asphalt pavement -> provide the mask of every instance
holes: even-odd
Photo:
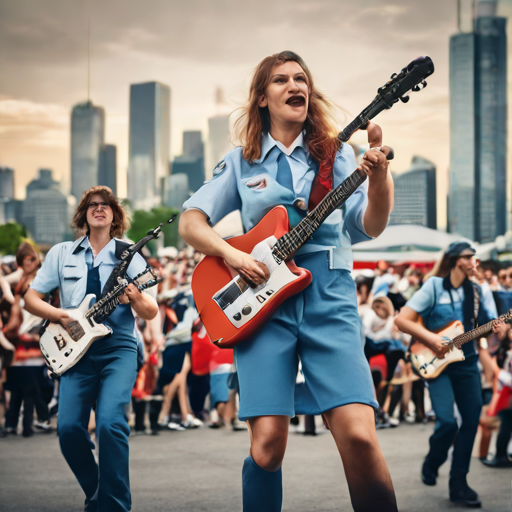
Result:
[[[241,468],[249,449],[249,438],[247,432],[234,432],[227,428],[214,430],[203,427],[196,430],[162,432],[159,436],[142,435],[130,438],[130,465],[133,508],[134,512],[213,512],[241,512]],[[83,494],[61,455],[56,434],[37,434],[30,438],[10,437],[0,440],[0,511],[5,512],[70,512],[83,510]],[[291,432],[283,468],[284,494],[283,512],[352,511],[342,465],[330,434],[325,431],[314,437]],[[401,512],[455,511],[464,509],[451,503],[448,498],[448,482],[449,462],[442,466],[436,487],[427,487],[420,481],[420,468],[433,427],[431,423],[426,425],[401,424],[398,428],[378,431],[379,440],[389,466]],[[468,482],[479,494],[483,504],[482,512],[512,512],[512,469],[489,469],[473,457]]]

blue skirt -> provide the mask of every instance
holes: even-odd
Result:
[[[329,251],[323,251],[295,257],[295,263],[313,273],[313,281],[305,290],[285,301],[268,322],[255,336],[237,345],[235,352],[240,390],[240,419],[266,415],[284,415],[292,417],[296,414],[316,415],[346,404],[361,403],[377,408],[369,365],[364,354],[361,322],[358,314],[355,285],[349,271],[329,268]],[[296,384],[299,358],[301,362],[305,383]]]

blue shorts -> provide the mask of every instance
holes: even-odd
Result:
[[[229,397],[228,377],[230,374],[230,372],[225,372],[227,373],[210,374],[210,403],[212,408],[216,406],[219,403],[227,402]]]
[[[292,417],[296,414],[316,415],[346,404],[361,403],[377,408],[369,365],[364,354],[361,322],[358,314],[355,285],[349,271],[329,268],[329,251],[323,251],[295,257],[297,265],[309,270],[313,276],[312,282],[304,291],[287,299],[274,314],[269,322],[253,337],[236,346],[235,352],[240,389],[240,407],[239,416],[241,420],[264,415],[284,415]],[[300,357],[305,383],[295,385]]]

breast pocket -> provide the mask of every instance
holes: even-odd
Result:
[[[85,293],[85,272],[78,267],[73,265],[65,265],[62,269],[60,275],[60,286],[62,307],[68,309],[66,308],[78,307]]]

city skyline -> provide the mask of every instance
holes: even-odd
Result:
[[[279,6],[263,2],[267,10],[265,15],[250,5],[240,13],[222,1],[218,10],[208,5],[202,6],[209,26],[195,25],[194,7],[155,1],[152,9],[143,10],[136,2],[109,1],[106,10],[92,3],[87,10],[45,0],[45,15],[40,4],[22,0],[18,3],[7,1],[2,7],[0,44],[11,51],[0,55],[6,71],[0,79],[0,164],[16,169],[16,197],[21,198],[25,187],[41,167],[53,168],[56,178],[69,185],[69,114],[72,106],[86,99],[86,18],[91,19],[91,100],[106,110],[105,139],[117,146],[119,196],[125,197],[128,162],[129,84],[157,80],[168,84],[173,91],[171,129],[172,160],[181,153],[181,138],[184,130],[200,130],[208,141],[208,118],[226,114],[243,103],[252,71],[261,58],[284,48],[292,49],[303,57],[312,71],[318,85],[326,94],[350,113],[347,117],[340,116],[340,128],[366,106],[388,77],[419,55],[426,54],[433,58],[436,70],[426,91],[413,97],[407,106],[400,105],[376,118],[385,132],[385,142],[394,147],[397,156],[391,170],[400,173],[406,171],[413,155],[420,155],[432,161],[438,169],[438,223],[441,228],[445,225],[449,145],[448,64],[449,37],[457,31],[456,3],[435,1],[428,5],[402,0],[384,6],[376,1],[363,1],[355,8],[348,2],[280,2]],[[236,28],[234,36],[237,45],[218,36],[226,24]],[[219,86],[225,90],[226,104],[220,108],[215,101],[215,89]],[[256,22],[276,32],[271,42],[257,30]],[[188,33],[174,24],[180,21],[189,23]],[[35,35],[19,30],[31,26],[39,28]],[[253,22],[241,30],[242,19],[252,18]],[[58,34],[51,30],[56,22],[63,28]],[[36,56],[41,65],[29,66]],[[362,142],[365,136],[358,134],[354,142]],[[499,10],[509,6],[500,1]]]

